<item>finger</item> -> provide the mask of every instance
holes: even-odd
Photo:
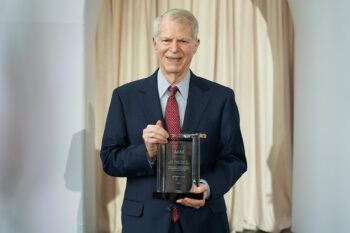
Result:
[[[149,126],[143,130],[144,135],[146,133],[151,133],[159,135],[164,138],[167,138],[168,134],[164,129],[159,127],[160,126],[156,126],[152,125],[154,126]]]
[[[147,144],[163,144],[167,143],[167,139],[165,139],[162,137],[158,137],[148,136],[146,135],[142,138],[144,138],[144,142]]]
[[[192,206],[188,203],[188,202],[183,199],[179,199],[175,202],[177,203],[188,207],[194,207]]]
[[[197,187],[199,186],[197,186],[194,184],[193,184],[190,190],[190,192],[194,193],[198,193],[195,191],[197,191]]]
[[[148,125],[144,130],[144,132],[152,133],[152,132],[162,135],[162,137],[167,138],[169,137],[169,135],[167,131],[163,128],[157,125]]]
[[[159,119],[156,123],[156,125],[163,128],[162,123],[161,119],[160,121]]]
[[[143,134],[143,138],[145,142],[146,143],[167,143],[167,139],[162,135],[156,132],[146,132]]]
[[[180,204],[190,207],[197,208],[203,207],[205,203],[205,201],[203,200],[199,200],[188,198],[183,198],[185,199],[181,199],[179,203]]]
[[[208,188],[206,184],[200,183],[199,187],[198,185],[197,187],[194,183],[192,186],[190,192],[195,193],[203,193],[209,190],[208,189]]]
[[[169,136],[168,132],[163,128],[162,122],[163,121],[159,120],[156,122],[156,126],[158,126],[161,130],[162,128],[163,133],[164,133],[166,138],[170,137]]]
[[[203,183],[200,183],[199,186],[196,186],[194,183],[192,186],[190,192],[195,193],[203,193],[203,199],[205,200],[207,197],[209,188],[207,184]]]

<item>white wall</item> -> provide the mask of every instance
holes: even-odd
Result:
[[[350,44],[350,2],[346,0],[289,0],[295,25],[295,103],[294,154],[293,215],[293,232],[302,233],[336,233],[350,232],[350,102]]]
[[[37,233],[56,232],[95,232],[95,215],[93,146],[83,143],[92,141],[93,135],[89,131],[93,125],[93,119],[87,119],[90,114],[88,108],[91,97],[85,90],[92,91],[91,82],[93,78],[88,72],[93,71],[85,65],[92,64],[94,55],[89,46],[93,46],[94,33],[98,1],[46,0],[0,0],[0,171],[0,232],[9,233],[33,232]]]

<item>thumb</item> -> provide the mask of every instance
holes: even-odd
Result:
[[[156,123],[156,125],[162,127],[163,129],[162,123],[161,119],[160,121],[159,119]]]

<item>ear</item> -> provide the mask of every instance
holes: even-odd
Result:
[[[200,40],[198,37],[195,42],[194,54],[195,53],[196,53],[197,50],[200,44]]]
[[[152,37],[153,44],[155,51],[156,49],[156,38],[154,37]]]

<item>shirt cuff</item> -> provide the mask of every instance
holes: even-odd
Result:
[[[157,157],[156,156],[152,158],[151,159],[147,152],[146,151],[146,154],[147,160],[151,168],[153,168],[157,161]]]
[[[210,196],[210,187],[206,180],[202,179],[200,179],[199,182],[207,185],[208,187],[208,191],[206,199],[208,200]]]

